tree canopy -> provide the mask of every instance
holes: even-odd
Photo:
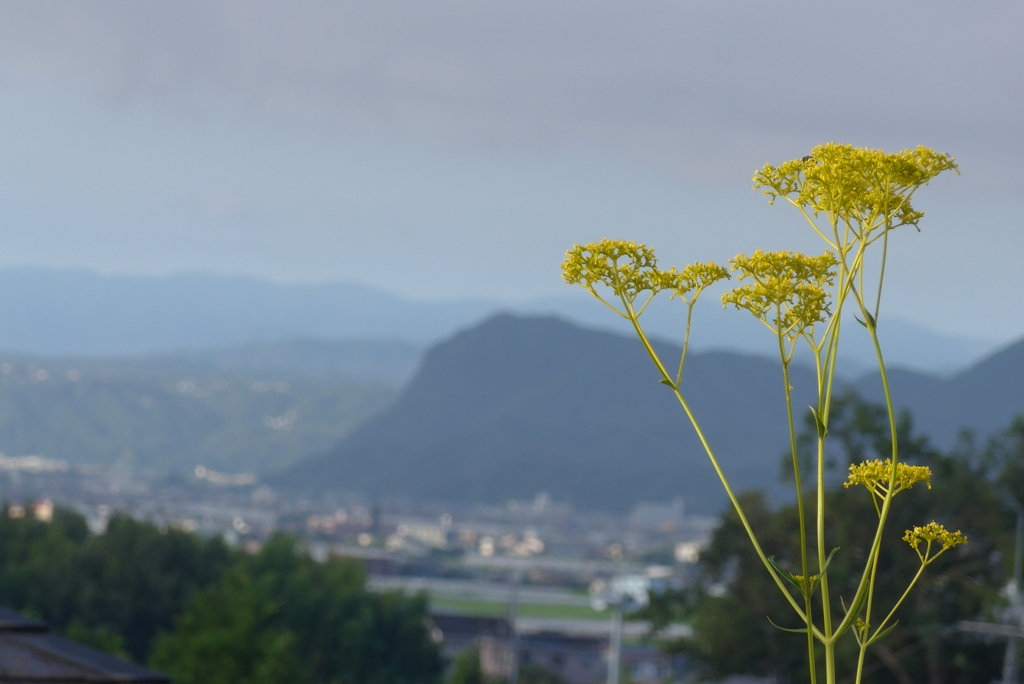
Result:
[[[114,516],[103,534],[90,534],[82,516],[58,507],[51,522],[0,514],[0,603],[47,621],[54,629],[74,639],[167,672],[178,682],[269,684],[332,682],[370,684],[429,684],[439,681],[443,666],[439,648],[429,637],[426,596],[368,592],[362,567],[357,561],[334,559],[321,563],[312,559],[292,538],[276,536],[255,556],[229,550],[222,541],[137,521],[125,515]]]

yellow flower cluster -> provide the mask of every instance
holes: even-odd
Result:
[[[888,492],[892,467],[890,458],[883,461],[877,459],[849,466],[850,474],[843,486],[847,488],[856,485],[864,485],[873,495],[884,498]],[[931,489],[930,479],[931,473],[927,466],[914,466],[898,462],[894,492],[893,495],[910,488],[918,482],[924,482]]]
[[[918,554],[922,561],[926,564],[930,562],[943,552],[958,545],[966,544],[968,540],[966,536],[959,531],[953,532],[948,531],[944,526],[933,521],[924,526],[915,527],[906,531],[903,538]],[[937,553],[931,554],[932,543],[941,543],[942,549]],[[919,549],[920,543],[925,543],[926,547],[923,554]]]
[[[815,257],[787,251],[763,252],[757,249],[751,257],[741,254],[730,261],[733,270],[740,273],[739,279],[753,281],[725,293],[722,298],[724,307],[731,303],[738,309],[746,309],[773,330],[791,339],[811,331],[816,323],[826,321],[830,314],[827,288],[831,287],[835,276],[836,258],[830,251]]]
[[[673,291],[673,297],[677,296],[687,302],[693,301],[687,298],[691,293],[698,294],[710,285],[720,280],[731,278],[726,268],[710,262],[703,264],[698,262],[688,265],[679,273],[674,267],[666,271],[660,271],[656,277],[662,289]]]
[[[916,188],[927,183],[939,173],[958,168],[953,158],[925,147],[893,153],[832,143],[815,147],[809,156],[777,166],[767,165],[754,174],[755,189],[760,188],[772,201],[782,196],[816,214],[823,212],[849,224],[861,226],[866,232],[889,220],[892,226],[915,225],[924,214],[914,210],[910,203],[910,196]]]
[[[651,296],[666,289],[689,303],[704,289],[716,281],[729,277],[727,269],[710,262],[706,264],[696,263],[685,267],[681,272],[673,268],[666,271],[659,271],[653,249],[644,245],[628,241],[604,239],[598,242],[582,245],[577,244],[567,252],[562,267],[563,278],[569,284],[580,284],[594,295],[600,298],[596,285],[608,286],[615,295],[623,298],[632,304],[641,292],[648,292]]]
[[[652,248],[629,241],[604,239],[598,242],[585,245],[576,244],[566,255],[562,268],[564,280],[570,284],[579,284],[595,294],[595,284],[603,284],[611,288],[617,295],[633,301],[639,292],[660,290],[657,280],[656,259]]]

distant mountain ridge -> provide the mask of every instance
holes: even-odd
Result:
[[[948,376],[968,367],[999,347],[995,341],[965,336],[959,337],[942,334],[918,324],[897,318],[885,317],[879,321],[879,331],[889,365],[935,375]],[[690,340],[691,348],[698,351],[725,350],[757,355],[774,360],[777,354],[773,337],[747,312],[730,309],[723,311],[716,298],[712,295],[696,307]],[[553,315],[600,329],[632,335],[631,323],[610,313],[606,307],[590,297],[571,298],[567,297],[538,300],[517,309],[518,313]],[[645,329],[650,335],[681,342],[683,333],[685,309],[678,301],[654,300],[641,319]],[[851,334],[845,337],[839,356],[840,373],[849,380],[875,368],[875,351],[868,335]],[[808,353],[802,357],[806,365],[814,365]],[[856,326],[855,320],[851,317],[844,324]]]
[[[624,509],[638,500],[666,500],[683,495],[690,511],[710,513],[724,505],[725,497],[705,454],[675,399],[660,384],[650,361],[634,338],[582,328],[557,318],[498,315],[429,349],[418,373],[391,407],[357,428],[334,449],[295,465],[276,481],[290,487],[336,487],[359,490],[373,496],[401,496],[441,500],[486,501],[528,497],[542,490],[586,508]],[[768,359],[729,352],[691,353],[684,374],[685,393],[736,489],[760,488],[779,491],[780,456],[787,447],[780,368]],[[912,409],[919,429],[949,447],[961,425],[985,432],[1005,427],[1014,414],[1024,413],[1024,342],[1015,344],[948,380],[898,369],[891,372],[896,404]],[[793,367],[791,381],[800,418],[814,397],[815,375],[805,367]],[[879,397],[877,373],[849,384],[871,399]],[[666,359],[678,358],[678,346],[659,342]]]
[[[479,299],[436,301],[417,301],[353,283],[278,283],[245,276],[224,276],[198,272],[164,276],[102,275],[90,271],[13,267],[0,269],[0,349],[38,355],[118,357],[174,353],[305,339],[326,340],[388,340],[425,347],[502,310],[538,314],[554,314],[605,330],[628,331],[624,323],[591,298],[567,287],[566,295],[516,303]],[[892,364],[932,373],[950,373],[969,365],[994,347],[992,341],[941,334],[897,319],[882,321]],[[735,311],[720,311],[713,298],[699,306],[691,340],[694,350],[722,349],[772,356],[771,341],[750,317]],[[656,301],[645,315],[645,322],[652,334],[679,341],[682,336],[682,310],[678,302]],[[844,347],[842,360],[849,376],[871,366],[874,351],[863,340]]]
[[[173,352],[302,338],[336,339],[349,338],[395,339],[417,344],[436,339],[493,311],[497,304],[485,301],[416,302],[352,283],[284,284],[249,277],[186,273],[164,276],[104,276],[88,271],[64,271],[34,268],[0,268],[0,349],[44,355],[126,356]]]
[[[898,369],[890,373],[890,383],[895,403],[912,411],[916,428],[938,445],[947,448],[953,446],[962,430],[968,429],[983,437],[1006,427],[1015,416],[1024,414],[1024,341],[1018,341],[999,350],[963,371],[944,379],[920,373]],[[866,398],[881,402],[885,399],[879,375],[875,372],[859,379],[853,386]]]

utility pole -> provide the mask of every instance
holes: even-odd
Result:
[[[623,624],[623,613],[636,610],[648,604],[649,581],[645,576],[633,575],[612,577],[607,583],[602,580],[596,580],[590,587],[592,607],[596,610],[612,609],[609,644],[607,684],[619,684],[621,671],[621,655]]]
[[[517,626],[519,607],[519,592],[523,577],[523,572],[521,568],[516,568],[512,574],[509,592],[509,599],[508,620],[510,632],[510,663],[509,674],[507,684],[518,684],[519,666],[519,638]]]
[[[619,684],[621,667],[620,662],[622,631],[623,612],[622,607],[622,600],[612,603],[612,617],[609,652],[607,684]]]

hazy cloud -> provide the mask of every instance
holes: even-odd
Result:
[[[330,3],[303,1],[266,3],[249,0],[54,2],[0,3],[0,59],[9,72],[79,83],[114,103],[143,101],[195,113],[222,106],[267,117],[388,133],[395,132],[484,146],[581,145],[619,150],[678,169],[690,177],[749,174],[752,160],[787,159],[820,141],[835,139],[892,148],[923,143],[949,151],[976,169],[969,177],[990,185],[1013,169],[1023,138],[1019,124],[1024,88],[1023,4],[1006,1],[980,3],[863,1],[855,3],[725,1],[563,2],[524,0],[515,3],[423,2]]]

